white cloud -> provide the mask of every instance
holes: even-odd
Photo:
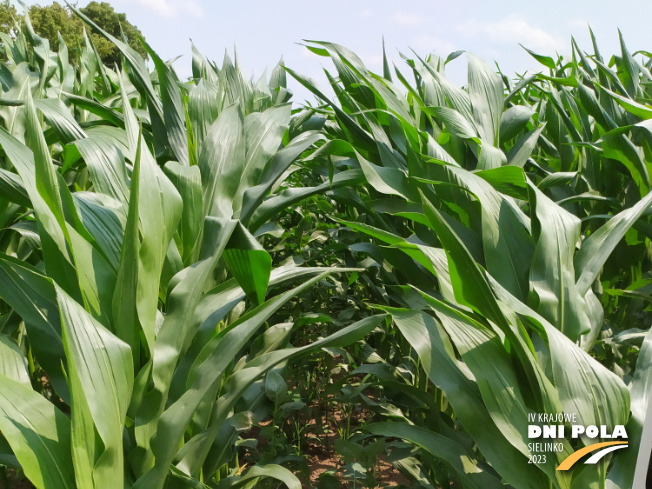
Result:
[[[517,15],[512,15],[504,19],[496,22],[480,22],[476,20],[471,20],[460,24],[457,28],[459,32],[468,37],[482,37],[496,44],[510,44],[521,43],[526,47],[542,54],[551,54],[556,51],[562,51],[568,46],[564,40],[528,23],[525,19]]]
[[[364,10],[359,12],[358,15],[359,18],[365,19],[373,17],[373,11],[370,9],[366,9]]]
[[[420,25],[425,22],[425,18],[421,16],[415,14],[400,12],[396,12],[392,17],[392,21],[402,25],[413,26]]]
[[[135,0],[137,3],[159,15],[167,17],[172,17],[181,14],[186,13],[197,18],[203,14],[203,9],[197,1],[193,0],[185,2],[182,0]]]

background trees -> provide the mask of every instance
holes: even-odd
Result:
[[[75,62],[80,55],[85,25],[79,18],[66,7],[55,1],[53,4],[44,6],[36,5],[29,7],[29,14],[35,33],[49,40],[51,48],[58,51],[61,36],[68,48],[71,62]],[[126,14],[117,12],[109,3],[92,1],[85,7],[79,8],[82,12],[104,30],[117,38],[126,38],[128,44],[140,54],[146,58],[146,51],[137,38],[143,37],[141,31],[127,20]],[[111,42],[94,31],[90,36],[103,62],[110,66],[121,63],[119,51]],[[7,33],[15,32],[16,22],[24,23],[21,13],[9,0],[4,0],[0,5],[0,32]]]

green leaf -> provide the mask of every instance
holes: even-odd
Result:
[[[138,263],[140,250],[139,226],[141,155],[141,149],[142,139],[140,139],[133,168],[128,205],[127,221],[125,226],[124,237],[120,251],[119,262],[112,302],[112,313],[114,320],[114,331],[118,338],[127,343],[131,348],[135,366],[139,365],[140,351],[140,328],[137,305],[139,273],[139,267],[134,265]]]
[[[127,44],[118,39],[107,32],[85,15],[79,11],[76,7],[70,6],[68,7],[86,23],[91,26],[115,45],[119,49],[130,68],[130,72],[136,85],[140,92],[147,96],[148,101],[152,104],[152,107],[157,116],[162,120],[162,109],[161,104],[155,92],[145,63],[142,57],[132,48]]]
[[[536,146],[537,146],[538,140],[541,133],[545,127],[545,122],[543,125],[532,131],[522,136],[514,145],[507,155],[508,164],[514,166],[523,167],[527,162]]]
[[[0,169],[0,191],[2,192],[3,198],[9,201],[25,207],[31,208],[32,205],[26,190],[19,176],[4,169]]]
[[[291,472],[287,469],[279,465],[273,464],[268,464],[264,465],[255,465],[247,470],[241,475],[229,477],[223,480],[217,485],[218,489],[235,489],[244,486],[260,479],[268,478],[272,478],[281,482],[289,489],[301,489],[302,485],[298,478]]]
[[[269,280],[272,264],[271,256],[242,225],[238,223],[224,252],[224,257],[229,268],[240,285],[247,295],[254,300],[257,304],[261,304],[264,300]]]
[[[421,311],[411,310],[390,310],[394,321],[401,333],[413,347],[419,356],[423,368],[431,381],[445,392],[457,417],[478,445],[480,451],[497,472],[511,485],[521,488],[539,488],[545,485],[546,477],[535,466],[527,463],[527,457],[516,449],[494,423],[490,413],[484,403],[476,383],[467,377],[456,362],[454,352],[446,334],[432,317]]]
[[[70,111],[60,99],[40,99],[35,101],[35,106],[41,110],[46,121],[56,132],[61,142],[66,144],[79,139],[85,138],[86,134],[75,119]]]
[[[479,138],[478,131],[473,122],[466,119],[458,112],[453,109],[445,107],[435,107],[429,110],[429,111],[444,123],[449,131],[454,135],[464,139],[478,140]]]
[[[617,245],[631,227],[652,205],[652,191],[634,206],[621,212],[613,217],[606,223],[588,237],[582,244],[574,259],[577,281],[577,288],[580,295],[585,295],[595,280],[603,266]]]
[[[488,472],[479,467],[472,453],[452,440],[422,427],[413,426],[403,422],[387,422],[383,423],[373,423],[365,425],[363,429],[377,436],[400,438],[415,444],[425,450],[431,455],[445,461],[451,466],[462,483],[464,487],[480,489],[499,489],[503,487],[500,481]]]
[[[102,442],[103,448],[96,453],[93,470],[93,482],[96,487],[123,487],[124,468],[123,449],[123,433],[126,413],[129,405],[134,379],[133,375],[134,369],[130,348],[94,319],[76,302],[61,289],[57,287],[57,299],[60,310],[62,329],[72,386],[72,411],[77,410],[81,405],[84,414],[90,414],[91,419],[80,421],[88,426],[91,420]],[[95,439],[90,439],[91,445],[86,447],[76,444],[76,449],[89,450],[95,447]],[[72,428],[74,433],[79,419],[73,414]]]
[[[182,246],[181,252],[184,262],[188,264],[197,246],[202,226],[202,221],[203,217],[201,173],[198,167],[190,167],[184,166],[177,162],[171,161],[164,166],[164,171],[179,193],[183,202],[183,206],[181,220],[181,225],[179,230]]]
[[[335,333],[302,347],[271,351],[257,357],[246,363],[244,367],[230,376],[224,386],[223,393],[216,402],[214,416],[207,430],[190,440],[179,453],[180,463],[176,466],[190,474],[200,473],[202,463],[209,451],[229,413],[247,389],[267,372],[279,364],[295,356],[312,352],[322,348],[344,346],[349,345],[367,335],[384,320],[385,315],[377,315],[366,318],[341,329]],[[264,305],[256,309],[262,312]],[[289,291],[278,298],[294,291]],[[321,280],[320,276],[314,280]],[[266,303],[271,303],[275,298]]]
[[[3,129],[0,130],[0,144],[16,169],[26,189],[37,216],[45,264],[49,275],[55,279],[72,294],[79,290],[74,278],[73,259],[69,252],[67,231],[58,181],[34,106],[31,96],[28,91],[26,103],[26,133],[29,148],[22,144]]]
[[[65,400],[69,399],[68,388],[64,377],[65,358],[58,310],[54,286],[51,280],[26,263],[6,255],[0,254],[0,280],[3,285],[0,289],[0,297],[22,317],[26,325],[28,338],[33,339],[30,343],[36,358],[45,371],[57,394]]]
[[[0,335],[0,374],[10,379],[23,384],[31,389],[31,382],[28,370],[27,360],[19,347],[11,337],[4,335]]]
[[[554,71],[556,67],[555,61],[550,57],[541,55],[534,52],[525,47],[521,43],[521,47],[531,55],[535,59],[543,65],[550,69]]]
[[[76,489],[70,453],[70,420],[52,404],[29,387],[0,374],[0,430],[9,443],[25,474],[37,489]]]
[[[521,317],[527,320],[530,326],[538,330],[547,337],[552,367],[553,381],[557,389],[563,412],[576,413],[581,425],[605,425],[609,427],[626,424],[630,414],[630,398],[628,390],[621,379],[597,361],[552,325],[544,318],[523,303],[517,300],[496,282],[492,281],[491,286],[500,301],[509,307]]]
[[[580,236],[581,226],[579,219],[556,204],[530,183],[531,197],[530,201],[533,209],[533,226],[532,233],[536,243],[530,274],[531,293],[527,303],[573,341],[577,340],[579,336],[590,331],[591,326],[587,312],[587,305],[575,282],[574,253]]]
[[[243,196],[243,203],[240,212],[240,219],[243,224],[248,225],[250,219],[262,202],[267,193],[276,185],[280,183],[282,178],[287,175],[286,171],[296,158],[297,158],[307,149],[323,137],[318,131],[307,131],[302,133],[291,141],[288,145],[274,154],[267,164],[264,170],[260,175],[254,186],[245,190]]]
[[[245,161],[245,145],[244,122],[240,108],[236,105],[222,111],[216,121],[209,129],[205,143],[199,155],[198,164],[201,174],[203,190],[203,216],[209,215],[220,218],[231,218],[233,214],[233,200],[236,194]]]
[[[499,132],[504,102],[504,90],[501,78],[488,64],[470,53],[467,53],[468,61],[468,87],[475,121],[483,140],[495,147],[499,142]]]
[[[501,116],[500,133],[500,141],[503,143],[512,139],[521,131],[526,128],[532,117],[534,112],[531,108],[520,105],[515,105],[504,111]]]
[[[347,186],[353,186],[364,181],[364,174],[359,170],[346,170],[335,175],[332,182],[325,182],[317,186],[313,187],[289,188],[270,198],[257,208],[252,217],[248,228],[254,232],[258,229],[270,219],[284,209],[288,208],[293,204],[314,195],[326,192],[326,191]]]
[[[244,120],[244,133],[246,144],[246,156],[242,168],[237,191],[234,197],[233,210],[239,214],[243,204],[243,199],[245,192],[255,185],[259,183],[268,162],[274,156],[281,146],[283,136],[289,127],[291,111],[291,105],[287,104],[268,109],[261,113],[248,114]]]
[[[647,467],[648,462],[640,457],[646,457],[645,446],[641,442],[644,436],[643,431],[646,419],[652,408],[650,401],[650,393],[652,389],[652,329],[647,332],[641,347],[636,362],[634,375],[630,385],[631,407],[631,416],[626,426],[629,444],[628,450],[624,450],[615,457],[614,464],[608,474],[608,488],[613,484],[617,487],[638,487],[633,485],[635,477],[640,480],[639,475],[640,467]],[[636,466],[636,470],[631,469]]]
[[[137,301],[138,318],[151,350],[155,341],[156,319],[159,296],[159,288],[164,261],[182,214],[182,202],[179,194],[173,185],[160,168],[147,148],[145,143],[141,141],[141,156],[140,161],[138,211],[141,235],[142,237],[139,250],[138,284],[136,297]]]
[[[300,286],[268,300],[224,329],[207,343],[195,361],[188,378],[188,388],[157,420],[157,429],[151,443],[155,466],[137,481],[135,489],[143,488],[152,489],[162,487],[170,465],[177,452],[177,448],[182,439],[187,426],[202,400],[220,381],[224,371],[245,344],[270,316],[289,300],[312,284],[326,276],[327,272],[305,282]],[[165,355],[167,366],[158,377],[166,375],[168,379],[161,379],[159,389],[167,388],[171,379],[174,364],[169,360],[169,340],[162,345],[161,353]],[[164,326],[168,336],[173,335],[178,336],[178,329]],[[196,286],[197,279],[184,286]],[[165,397],[159,407],[165,407]],[[200,464],[205,457],[195,462]],[[186,472],[192,476],[193,472]],[[155,369],[157,363],[155,356]],[[179,299],[184,299],[187,294]],[[152,399],[156,399],[152,393]]]
[[[621,106],[626,110],[632,114],[645,120],[652,119],[652,107],[639,103],[635,100],[618,94],[608,89],[603,87],[602,89],[608,94]]]
[[[396,168],[388,168],[372,164],[356,151],[354,150],[358,161],[363,172],[367,180],[372,187],[379,192],[384,194],[400,196],[407,200],[415,200],[413,189],[410,188],[408,177],[403,170]]]
[[[179,85],[179,81],[172,68],[165,64],[162,60],[151,48],[147,43],[143,41],[145,48],[153,60],[158,76],[161,93],[161,100],[163,115],[163,119],[168,140],[172,151],[180,163],[187,167],[190,163],[188,148],[188,137],[186,132],[185,117],[185,109],[182,95]]]
[[[121,145],[110,133],[105,131],[89,131],[89,137],[75,141],[75,146],[86,163],[91,179],[97,191],[110,196],[121,202],[127,202],[128,186],[124,158]]]
[[[146,450],[148,463],[153,464],[150,440],[156,431],[161,415],[165,409],[172,380],[179,357],[187,350],[192,339],[201,325],[199,321],[192,321],[206,287],[208,278],[213,271],[224,250],[236,225],[236,221],[210,218],[206,222],[204,233],[205,247],[202,260],[194,265],[182,270],[174,276],[171,282],[171,289],[167,303],[168,311],[156,337],[153,347],[152,384],[139,409],[138,422],[135,429],[135,433],[138,446]]]

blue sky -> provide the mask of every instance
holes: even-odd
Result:
[[[282,55],[288,66],[327,85],[320,67],[329,67],[328,61],[311,53],[298,44],[303,39],[327,40],[342,44],[353,50],[374,70],[381,70],[381,40],[384,35],[389,57],[399,66],[404,65],[397,52],[409,53],[410,47],[422,56],[432,52],[444,56],[457,49],[468,50],[489,61],[497,61],[505,74],[540,69],[535,61],[519,47],[519,43],[541,54],[568,53],[571,34],[586,51],[592,50],[587,25],[592,26],[604,56],[619,51],[617,28],[621,29],[631,52],[641,49],[652,51],[649,23],[652,12],[652,1],[617,2],[598,0],[552,0],[537,2],[504,0],[491,2],[478,0],[400,0],[333,0],[329,2],[300,0],[252,1],[194,0],[109,0],[116,10],[127,13],[129,19],[141,29],[151,46],[165,59],[183,55],[174,65],[181,76],[190,75],[190,39],[209,58],[221,61],[225,49],[237,48],[240,61],[248,74],[259,76],[267,66],[271,69]],[[464,57],[449,65],[449,76],[459,84],[465,83]],[[298,92],[299,100],[307,95]],[[83,0],[78,3],[82,6],[88,2]]]

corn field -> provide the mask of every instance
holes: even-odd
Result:
[[[5,487],[19,474],[39,489],[121,489],[379,487],[377,461],[389,463],[405,488],[516,489],[632,489],[638,446],[652,382],[652,53],[630,53],[621,38],[621,53],[604,59],[595,41],[588,51],[573,42],[569,59],[530,52],[541,66],[541,73],[514,80],[470,53],[455,52],[448,57],[403,55],[403,64],[372,73],[354,52],[328,42],[308,42],[312,55],[328,58],[327,90],[282,63],[258,80],[249,80],[229,55],[218,65],[193,48],[192,77],[185,81],[145,43],[150,63],[121,40],[103,33],[123,53],[122,67],[103,65],[89,35],[77,63],[71,65],[63,38],[56,53],[25,18],[15,35],[1,34],[8,60],[0,66],[0,473]],[[626,428],[630,447],[569,471],[555,470],[574,451],[607,438],[560,439],[560,450],[534,460],[528,433],[529,416],[538,413],[575,413],[577,424]],[[305,461],[310,447],[328,438],[343,467],[310,481]],[[446,77],[445,66],[468,59],[468,83],[460,88]],[[289,76],[315,95],[313,103],[293,104]],[[102,30],[78,12],[95,33]]]

